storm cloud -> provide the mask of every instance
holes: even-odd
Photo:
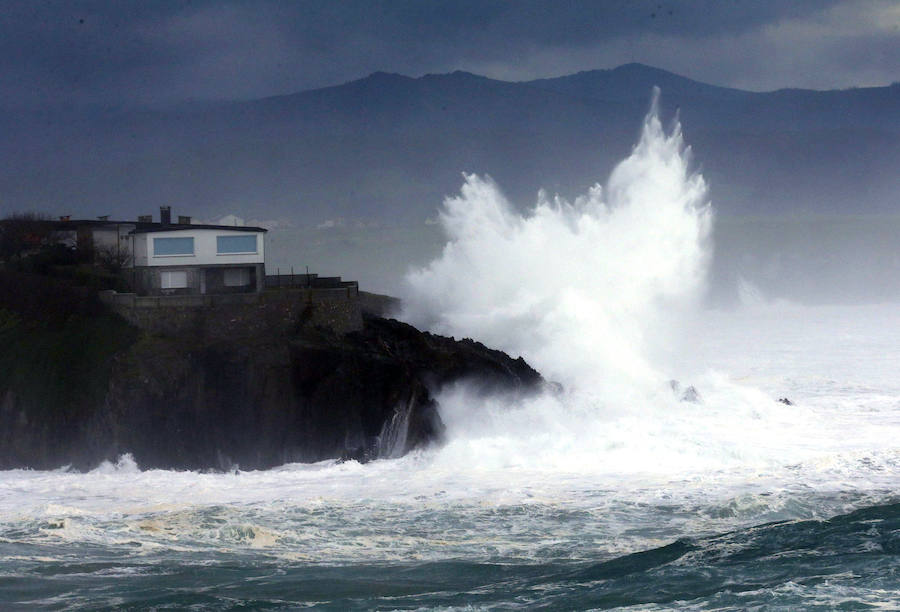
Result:
[[[895,52],[900,48],[900,5],[889,0],[813,1],[784,2],[704,1],[689,2],[610,0],[605,2],[464,0],[453,2],[383,1],[220,2],[183,0],[166,2],[5,2],[0,10],[0,90],[5,107],[27,108],[89,104],[116,105],[159,105],[196,100],[249,99],[338,84],[379,70],[414,75],[464,70],[504,80],[526,80],[639,61],[715,84],[758,90],[786,87],[833,88],[887,84],[899,78]]]

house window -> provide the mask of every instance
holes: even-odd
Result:
[[[162,289],[170,289],[187,288],[187,272],[183,270],[178,271],[162,271],[160,276]]]
[[[153,244],[154,256],[175,256],[194,255],[194,237],[161,237],[153,239]]]
[[[217,236],[217,254],[232,254],[257,253],[257,238],[255,234],[250,235],[224,236]]]
[[[224,285],[230,287],[240,287],[250,285],[250,268],[226,268],[224,271]]]

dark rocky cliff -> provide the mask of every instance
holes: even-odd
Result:
[[[288,462],[341,458],[368,459],[397,456],[440,439],[443,428],[432,393],[445,383],[467,379],[491,389],[526,393],[540,385],[542,377],[524,362],[470,340],[456,340],[421,332],[406,324],[368,315],[361,331],[342,334],[300,322],[292,333],[256,333],[232,338],[168,337],[143,333],[110,314],[90,298],[44,283],[40,307],[24,307],[13,298],[0,306],[0,366],[8,369],[0,375],[0,469],[23,467],[46,469],[68,465],[85,470],[129,452],[142,468],[204,469],[262,469]]]

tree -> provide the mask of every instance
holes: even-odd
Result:
[[[117,248],[114,246],[107,245],[94,248],[94,263],[98,266],[112,273],[117,274],[124,268],[131,263],[131,253],[126,249]]]

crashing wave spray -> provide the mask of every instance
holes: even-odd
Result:
[[[658,89],[632,154],[613,170],[605,192],[599,184],[572,203],[540,193],[536,207],[524,217],[511,206],[491,179],[467,174],[460,196],[446,199],[440,219],[449,240],[441,257],[425,268],[408,274],[404,319],[442,334],[470,336],[525,358],[545,375],[569,385],[594,385],[598,379],[644,382],[661,377],[647,361],[663,328],[659,325],[661,314],[696,298],[702,289],[708,258],[708,241],[712,216],[703,177],[690,171],[690,150],[684,144],[678,122],[667,135],[658,117]]]
[[[686,382],[699,386],[702,402],[687,402],[666,383],[680,362],[670,348],[681,317],[692,315],[702,294],[709,260],[712,213],[704,178],[690,170],[690,149],[685,146],[678,122],[667,132],[660,123],[656,92],[634,151],[612,171],[605,190],[598,185],[572,203],[540,194],[536,206],[524,216],[511,206],[491,179],[467,175],[460,196],[446,199],[440,218],[449,240],[441,256],[426,267],[408,274],[404,317],[415,324],[443,334],[472,337],[526,359],[549,379],[563,383],[566,392],[514,400],[479,396],[464,385],[442,390],[439,399],[448,441],[434,456],[435,467],[493,469],[521,466],[527,469],[607,473],[708,470],[758,461],[783,461],[798,432],[809,425],[799,410],[787,413],[762,392],[732,384],[714,372]]]

